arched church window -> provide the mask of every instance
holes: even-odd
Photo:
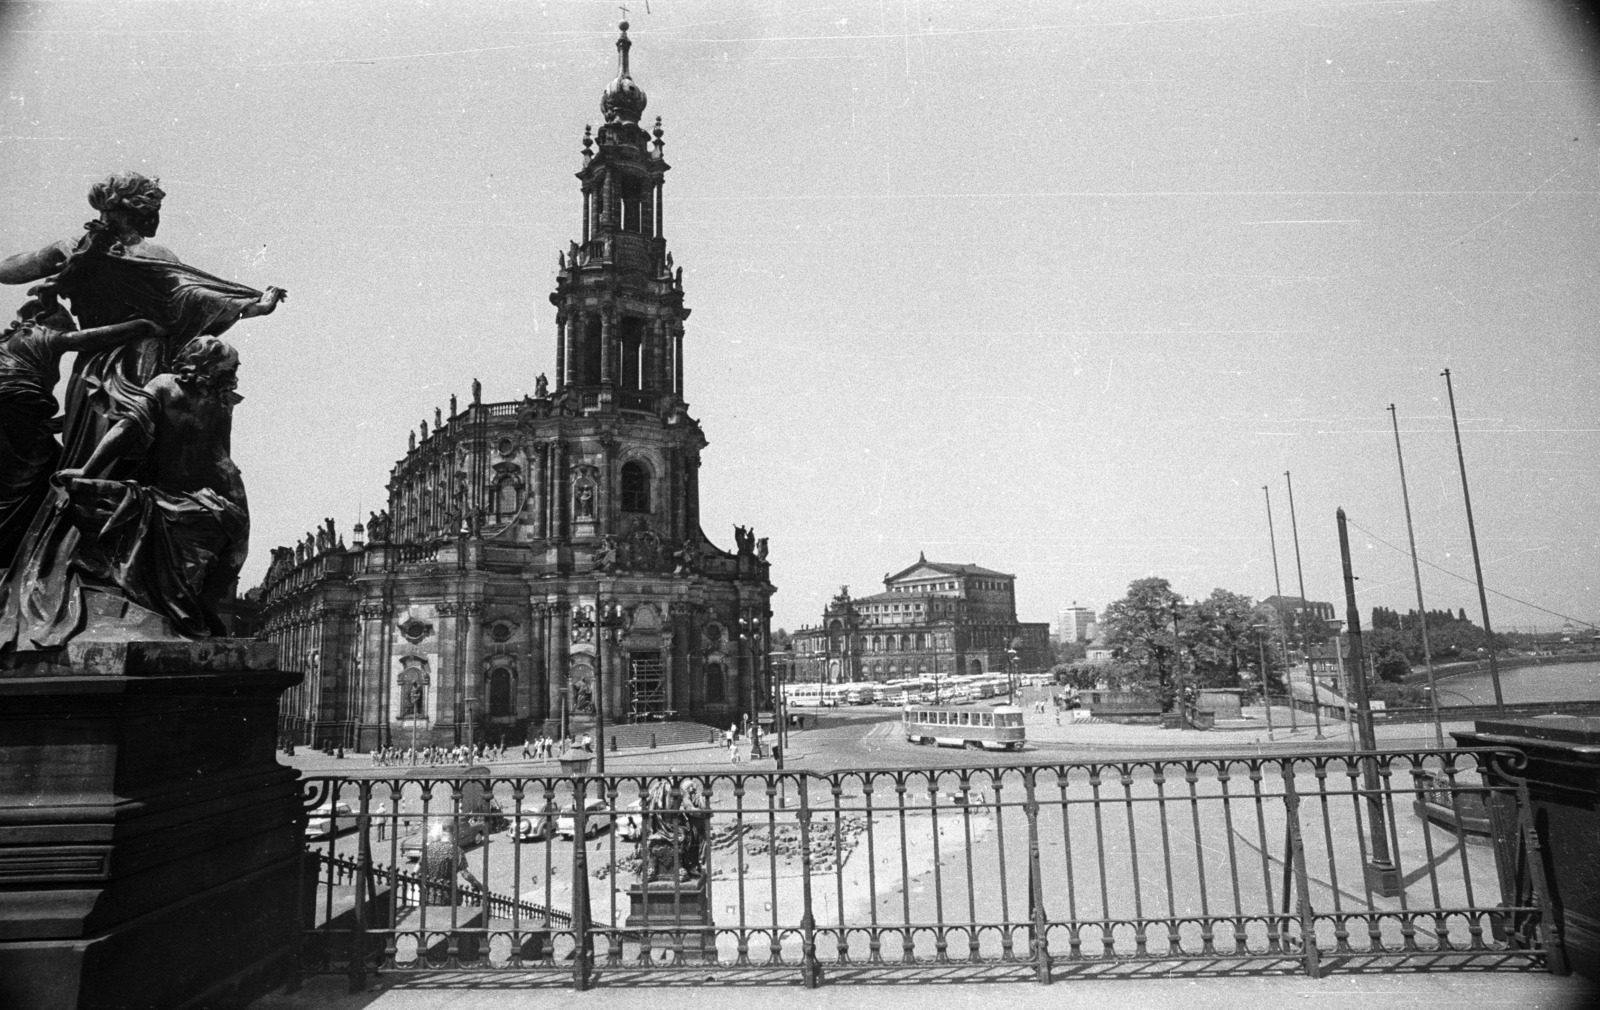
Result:
[[[644,357],[644,320],[632,317],[624,317],[621,321],[620,346],[621,381],[623,390],[641,390],[646,388],[646,371]]]
[[[639,180],[633,178],[625,177],[620,180],[621,230],[638,233],[642,230],[642,204],[643,188]]]
[[[490,672],[488,687],[488,711],[490,716],[509,716],[513,714],[512,672],[504,667],[497,667]]]
[[[600,383],[602,374],[602,324],[599,315],[587,317],[585,324],[585,337],[580,358],[581,365],[579,383],[593,385]]]
[[[631,461],[623,465],[621,473],[621,506],[624,512],[645,513],[650,512],[650,474],[645,464],[639,461]]]
[[[706,699],[708,704],[721,704],[725,701],[724,680],[724,671],[721,663],[717,662],[706,663],[705,672]]]

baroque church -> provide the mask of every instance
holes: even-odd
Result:
[[[277,548],[258,596],[263,635],[278,645],[282,667],[306,676],[283,700],[280,730],[293,740],[361,749],[520,740],[530,735],[580,733],[590,728],[600,706],[607,724],[688,718],[725,726],[769,706],[770,583],[766,541],[739,526],[731,553],[712,544],[700,527],[698,470],[707,441],[683,398],[684,296],[681,272],[667,251],[663,220],[664,143],[660,118],[649,132],[640,125],[647,98],[631,77],[626,21],[616,45],[620,71],[601,96],[604,123],[582,140],[582,237],[561,254],[553,302],[558,323],[553,384],[540,374],[535,395],[515,402],[483,402],[475,380],[470,404],[423,423],[390,475],[387,509],[358,526],[348,548],[329,521],[297,546]]]

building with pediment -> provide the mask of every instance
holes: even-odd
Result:
[[[619,72],[601,96],[605,123],[582,139],[580,238],[560,254],[555,292],[554,383],[539,375],[534,397],[485,403],[475,379],[470,402],[423,422],[390,475],[385,512],[371,516],[347,549],[329,523],[296,547],[277,549],[259,596],[263,634],[279,645],[283,669],[305,671],[305,682],[284,697],[283,731],[295,739],[357,747],[453,744],[586,729],[603,703],[607,724],[693,718],[724,726],[766,706],[771,585],[765,540],[736,527],[734,551],[716,547],[700,528],[699,468],[706,439],[685,398],[683,360],[686,319],[682,274],[667,249],[663,214],[664,144],[660,118],[649,132],[640,125],[647,98],[631,77],[626,22],[617,43]]]
[[[1015,576],[974,565],[933,562],[920,555],[917,563],[884,579],[884,592],[853,598],[845,585],[826,606],[820,625],[799,629],[792,637],[794,679],[832,683],[896,680],[922,676],[949,676],[1013,672],[1029,673],[1049,667],[1049,623],[1019,622],[1015,610]]]

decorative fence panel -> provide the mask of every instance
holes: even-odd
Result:
[[[1538,856],[1516,752],[1433,750],[1349,755],[1275,755],[936,769],[633,775],[487,774],[481,769],[376,769],[368,776],[307,778],[308,840],[302,970],[348,972],[358,988],[374,973],[517,971],[555,974],[584,989],[613,971],[683,972],[739,978],[779,972],[811,985],[883,973],[1016,972],[1047,983],[1086,966],[1157,962],[1203,970],[1245,967],[1325,973],[1349,962],[1430,967],[1488,955],[1499,961],[1542,961],[1551,944],[1548,900],[1527,868]],[[1500,773],[1493,783],[1480,772],[1492,762]]]

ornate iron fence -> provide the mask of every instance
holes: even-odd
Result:
[[[311,854],[306,863],[302,970],[347,972],[358,989],[375,973],[506,971],[551,974],[586,989],[608,971],[694,972],[697,976],[788,973],[810,986],[891,970],[905,972],[1015,971],[1046,983],[1088,966],[1144,962],[1323,973],[1350,961],[1431,967],[1471,958],[1541,962],[1558,971],[1548,899],[1530,868],[1539,858],[1517,751],[1428,750],[1329,755],[1294,754],[960,768],[594,776],[416,768],[305,780]]]

